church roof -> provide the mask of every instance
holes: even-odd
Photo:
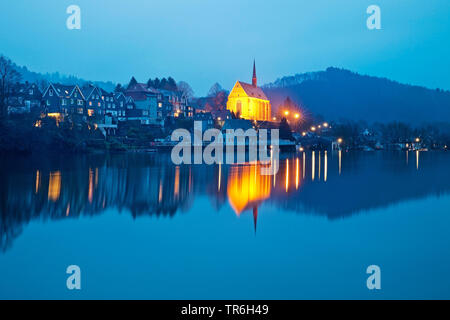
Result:
[[[250,84],[240,81],[237,82],[242,86],[242,87],[248,96],[251,97],[260,99],[265,100],[269,100],[261,88],[253,86],[254,85]]]

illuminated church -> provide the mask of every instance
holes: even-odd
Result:
[[[229,95],[227,105],[228,110],[243,119],[263,121],[271,121],[271,104],[261,88],[257,87],[256,67],[254,61],[252,84],[249,84],[238,80]]]

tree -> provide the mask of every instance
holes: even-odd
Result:
[[[166,78],[162,78],[164,79],[161,79],[159,87],[161,89],[166,89],[168,82]]]
[[[7,111],[8,99],[11,93],[11,89],[13,85],[20,81],[21,77],[20,73],[16,70],[12,62],[4,56],[0,56],[0,118],[6,117]]]
[[[137,81],[134,76],[133,76],[130,81],[128,86],[128,90],[129,89],[137,84]]]
[[[190,100],[194,97],[194,92],[190,85],[187,82],[181,81],[177,84],[178,91],[182,92],[187,99]]]
[[[155,89],[159,89],[161,86],[161,82],[159,78],[155,78],[153,82],[154,87]]]
[[[219,92],[223,91],[223,89],[219,83],[218,83],[213,84],[213,85],[208,92],[208,97],[216,97],[219,93]]]
[[[118,83],[115,88],[114,91],[115,92],[123,92],[124,90],[124,89],[120,83]]]
[[[172,77],[168,77],[167,84],[167,90],[176,91],[177,91],[177,85],[175,81]]]

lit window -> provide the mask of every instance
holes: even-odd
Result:
[[[90,117],[94,115],[94,110],[92,109],[88,109],[88,114]]]

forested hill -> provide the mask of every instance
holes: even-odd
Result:
[[[370,122],[379,122],[402,121],[414,124],[420,124],[424,122],[450,122],[450,92],[439,89],[429,89],[417,86],[403,84],[383,78],[362,75],[343,69],[329,68],[325,71],[307,73],[279,79],[273,83],[264,86],[263,88],[276,110],[288,96],[295,102],[300,105],[310,113],[316,115],[321,115],[327,119],[334,120],[346,119],[353,120],[364,120]]]
[[[13,63],[14,67],[21,75],[21,81],[27,81],[31,83],[36,83],[41,86],[45,86],[45,84],[49,82],[54,83],[58,83],[70,85],[75,84],[83,85],[85,83],[91,83],[102,88],[107,91],[113,91],[116,84],[110,81],[106,82],[102,81],[91,81],[83,79],[78,78],[74,76],[68,76],[62,75],[58,72],[48,73],[39,73],[31,71],[25,66],[19,66]]]

